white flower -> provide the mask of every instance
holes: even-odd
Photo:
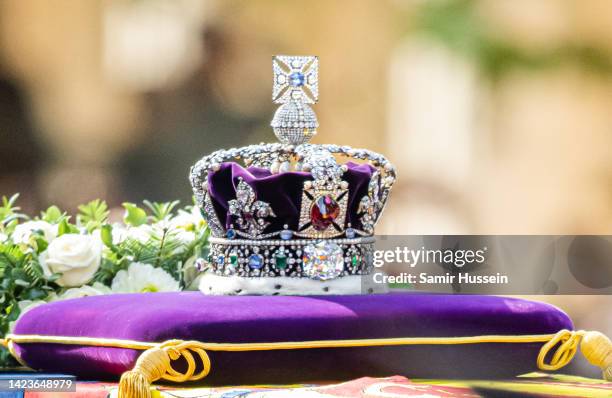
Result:
[[[137,227],[127,227],[122,224],[112,224],[112,244],[118,245],[122,243],[127,239],[132,239],[144,244],[148,242],[151,236],[154,232],[154,228],[149,225],[141,225]],[[92,234],[96,236],[100,236],[100,230],[95,230]]]
[[[110,288],[99,282],[95,282],[92,286],[87,285],[77,288],[71,288],[59,295],[52,297],[51,301],[62,300],[84,297],[111,294],[112,292]]]
[[[196,236],[194,232],[189,231],[182,229],[174,229],[176,230],[171,230],[174,237],[178,240],[184,244],[188,245],[196,239]]]
[[[173,228],[180,228],[185,230],[190,231],[201,228],[205,225],[205,221],[202,216],[199,210],[196,206],[193,206],[190,212],[183,210],[179,210],[178,214],[169,221],[169,225]]]
[[[121,237],[121,232],[119,235],[119,239],[125,240],[127,238],[133,239],[141,243],[145,243],[149,241],[154,231],[153,227],[149,225],[144,224],[136,227],[130,227],[123,231],[123,237]]]
[[[160,227],[164,227],[169,229],[173,233],[176,238],[185,244],[189,244],[196,239],[196,231],[204,227],[206,223],[201,214],[195,205],[190,211],[180,210],[176,216],[166,221],[159,222]]]
[[[29,244],[31,236],[34,231],[41,231],[43,234],[47,242],[50,242],[57,237],[57,226],[49,223],[45,221],[37,220],[39,221],[28,221],[18,225],[15,228],[12,235],[13,241],[16,244]]]
[[[112,282],[111,288],[114,293],[133,293],[152,292],[175,291],[180,291],[179,282],[161,268],[156,268],[148,264],[140,263],[131,263],[127,270],[121,270],[115,276]]]
[[[128,236],[128,230],[123,224],[119,224],[117,223],[112,225],[112,243],[116,245],[117,245],[123,242]]]
[[[8,239],[8,235],[5,234],[0,232],[0,243],[3,243],[7,241]]]
[[[80,286],[88,282],[99,268],[102,254],[102,243],[99,238],[90,235],[70,234],[64,234],[52,241],[49,245],[46,251],[41,254],[40,261],[42,267],[45,275],[49,276],[55,273],[60,273],[63,275],[55,281],[61,286],[73,287]]]

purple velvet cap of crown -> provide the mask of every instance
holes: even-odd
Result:
[[[269,218],[270,223],[265,232],[278,231],[284,229],[285,224],[292,230],[297,230],[300,216],[300,207],[304,182],[313,179],[312,175],[308,172],[288,172],[273,174],[267,169],[256,167],[244,168],[235,162],[226,162],[221,164],[220,169],[208,174],[208,190],[219,221],[228,229],[232,223],[232,216],[228,215],[229,201],[236,198],[236,190],[239,176],[255,190],[257,200],[269,203],[277,217]],[[346,163],[348,170],[344,173],[343,178],[349,185],[347,212],[346,222],[357,228],[361,228],[361,224],[357,213],[360,199],[368,193],[368,185],[375,169],[369,164]]]

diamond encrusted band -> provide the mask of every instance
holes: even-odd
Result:
[[[235,275],[243,277],[279,276],[306,277],[317,280],[327,280],[342,276],[367,274],[371,273],[375,237],[366,237],[350,239],[328,239],[316,241],[309,239],[283,240],[247,240],[210,237],[210,261],[213,272],[219,275]]]

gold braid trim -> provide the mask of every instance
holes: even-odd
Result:
[[[12,354],[21,362],[13,348],[13,344],[42,343],[99,346],[144,350],[133,369],[124,373],[121,378],[119,386],[119,398],[151,398],[150,383],[160,379],[174,382],[195,381],[206,377],[211,369],[211,361],[206,351],[227,351],[231,352],[250,351],[327,348],[365,347],[415,345],[446,345],[496,343],[544,343],[540,350],[537,360],[537,367],[543,370],[557,370],[568,364],[575,355],[579,345],[583,354],[591,364],[598,366],[603,370],[603,378],[612,382],[612,342],[604,335],[598,332],[560,330],[557,334],[535,335],[492,335],[457,337],[418,337],[344,340],[325,340],[294,342],[250,343],[207,343],[196,341],[170,340],[163,343],[153,343],[130,340],[98,338],[33,335],[8,335],[0,342],[11,349]],[[187,362],[187,369],[181,373],[172,367],[172,362],[181,357]],[[202,364],[200,372],[196,374],[196,359]],[[546,363],[546,357],[556,347],[550,362]]]

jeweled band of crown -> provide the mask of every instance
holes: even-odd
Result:
[[[327,280],[343,276],[369,274],[372,270],[372,260],[375,238],[369,237],[346,239],[320,240],[313,244],[313,240],[251,240],[216,238],[212,237],[210,241],[210,248],[211,258],[214,263],[212,269],[215,274],[227,276],[236,275],[242,277],[279,277],[283,276],[296,277],[306,277],[317,280]]]
[[[396,177],[394,168],[385,157],[373,151],[330,144],[318,145],[306,142],[316,133],[318,125],[315,114],[308,105],[318,101],[318,61],[317,57],[278,56],[273,58],[274,85],[273,102],[281,104],[271,124],[281,143],[261,144],[216,151],[200,160],[191,170],[191,181],[197,202],[212,231],[210,266],[218,275],[234,275],[242,277],[273,276],[307,277],[312,279],[326,280],[348,275],[357,275],[370,272],[374,228],[383,210]],[[268,192],[273,181],[273,190],[286,196],[284,203]],[[342,157],[354,162],[341,163]]]

